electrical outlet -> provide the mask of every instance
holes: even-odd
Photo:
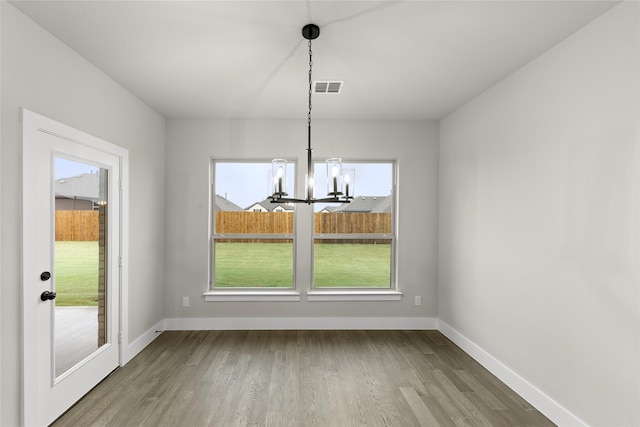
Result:
[[[184,296],[183,299],[183,307],[188,307],[189,305],[189,298],[188,296]]]
[[[419,306],[421,305],[421,296],[415,296],[414,305]]]

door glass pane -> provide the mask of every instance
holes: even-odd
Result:
[[[107,223],[108,211],[107,196],[108,170],[77,161],[56,157],[54,161],[55,225],[54,269],[55,291],[57,295],[55,301],[55,335],[54,339],[55,353],[55,373],[57,377],[90,355],[106,342],[106,320],[107,258]]]

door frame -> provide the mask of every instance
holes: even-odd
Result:
[[[21,107],[20,112],[22,135],[22,157],[21,161],[22,173],[21,215],[22,221],[21,241],[23,246],[26,239],[33,239],[34,230],[26,230],[24,216],[28,209],[24,192],[25,184],[34,172],[25,165],[26,152],[32,145],[29,139],[41,132],[96,150],[107,153],[119,159],[120,178],[119,187],[114,193],[119,199],[119,259],[115,261],[118,268],[118,310],[115,314],[118,321],[117,340],[113,344],[118,346],[118,366],[123,366],[126,362],[125,346],[128,342],[128,291],[129,203],[128,185],[129,179],[129,155],[126,149]],[[34,425],[38,423],[38,415],[28,409],[45,403],[39,401],[39,380],[37,370],[30,369],[26,362],[28,357],[39,350],[33,341],[25,338],[43,333],[38,328],[38,318],[25,310],[25,302],[32,297],[27,288],[27,279],[34,274],[33,267],[29,262],[25,262],[24,249],[21,249],[21,280],[22,292],[21,309],[22,313],[21,332],[21,377],[22,383],[21,406],[21,417],[23,425]]]

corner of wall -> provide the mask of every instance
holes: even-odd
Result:
[[[518,374],[488,352],[440,319],[438,322],[438,330],[449,339],[522,397],[548,418],[558,425],[564,426],[587,427],[586,423]]]
[[[129,344],[122,343],[120,361],[120,366],[123,366],[129,362],[139,353],[158,337],[164,330],[165,319],[163,319],[157,323],[136,339]]]

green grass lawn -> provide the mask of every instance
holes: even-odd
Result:
[[[293,278],[292,243],[216,243],[215,287],[293,287]],[[328,244],[315,244],[314,253],[315,273],[315,287],[363,287],[386,288],[390,287],[390,258],[391,244]],[[57,241],[55,247],[56,253],[55,266],[56,306],[96,306],[98,302],[98,242],[79,242]]]
[[[314,287],[363,287],[390,288],[391,244],[360,244],[344,243],[340,244],[324,243],[314,245]]]
[[[216,243],[215,287],[291,287],[293,278],[292,243]],[[391,244],[328,244],[315,244],[315,287],[367,287],[386,288],[390,287],[390,256]]]
[[[216,243],[215,250],[215,287],[291,287],[293,267],[292,261],[293,243]]]
[[[55,290],[57,294],[56,301],[56,306],[98,306],[98,241],[89,242],[56,241],[55,246]]]

